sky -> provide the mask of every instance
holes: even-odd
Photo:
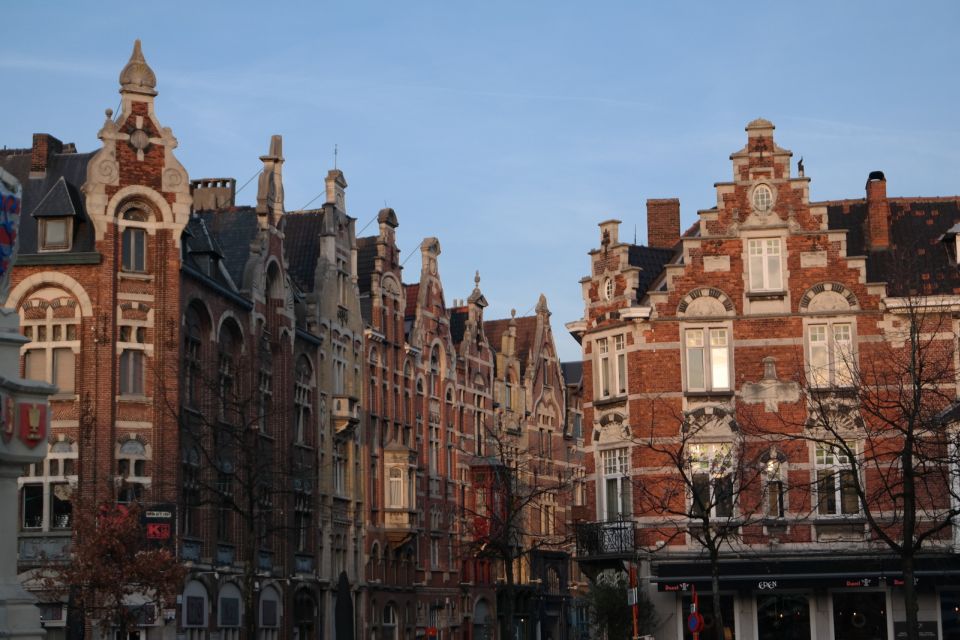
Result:
[[[24,2],[3,4],[4,36],[0,43],[2,146],[29,147],[33,132],[48,132],[84,151],[96,150],[105,108],[118,109],[118,77],[137,37],[158,79],[157,116],[180,141],[176,154],[192,178],[235,177],[239,186],[256,174],[272,133],[284,136],[286,210],[322,204],[323,179],[335,160],[348,181],[347,206],[361,236],[376,233],[375,215],[385,204],[395,209],[406,282],[419,279],[418,245],[425,236],[440,238],[440,271],[448,303],[469,296],[478,269],[490,319],[532,314],[540,292],[546,296],[561,359],[580,359],[580,348],[563,327],[584,315],[579,280],[589,273],[588,250],[599,245],[599,221],[622,219],[620,240],[646,242],[646,199],[679,197],[683,229],[716,203],[714,183],[732,179],[729,155],[745,145],[744,125],[759,116],[775,122],[777,143],[803,158],[813,200],[862,197],[868,172],[885,171],[889,196],[960,194],[960,85],[957,81],[960,3],[950,2],[580,2],[526,0],[470,2],[193,2],[162,2]],[[240,205],[255,202],[255,180],[236,197]]]

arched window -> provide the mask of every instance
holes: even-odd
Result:
[[[301,355],[297,360],[296,371],[294,407],[294,441],[299,444],[310,444],[312,440],[310,431],[313,401],[313,372],[311,363],[305,355]]]
[[[392,604],[387,604],[384,608],[382,621],[383,631],[383,640],[398,640],[398,624],[396,610]]]
[[[239,640],[240,631],[242,623],[242,597],[241,592],[237,586],[228,582],[221,587],[218,600],[218,617],[217,624],[220,630],[221,640]]]
[[[200,311],[195,304],[191,304],[186,310],[184,318],[184,352],[183,373],[184,403],[186,407],[197,408],[200,400],[200,389],[202,385],[201,376],[201,343],[204,323]]]
[[[185,587],[183,592],[181,618],[186,634],[187,640],[200,640],[205,637],[205,633],[208,622],[209,604],[207,590],[201,582],[192,579]]]
[[[80,309],[73,296],[67,297],[62,290],[50,288],[35,292],[21,308],[21,325],[24,336],[32,341],[23,347],[24,377],[33,380],[49,382],[58,386],[58,394],[73,394],[75,390],[75,360],[80,348]]]
[[[268,586],[261,593],[259,607],[259,627],[258,640],[277,640],[281,621],[282,613],[280,596],[275,588]]]
[[[144,485],[149,484],[150,480],[146,473],[147,450],[143,443],[136,439],[130,438],[119,445],[116,456],[117,460],[117,473],[122,483],[118,493],[118,502],[125,504],[141,500]]]

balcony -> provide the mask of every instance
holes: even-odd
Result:
[[[633,520],[614,520],[613,521],[582,523],[576,525],[577,558],[580,562],[607,559],[624,559],[633,557],[636,547],[636,526]]]
[[[332,418],[335,432],[339,433],[344,431],[359,424],[360,417],[359,412],[359,403],[356,397],[344,395],[333,395]]]

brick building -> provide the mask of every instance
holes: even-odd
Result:
[[[475,504],[472,472],[494,430],[511,414],[539,445],[538,458],[567,470],[577,463],[575,440],[565,430],[567,400],[544,301],[528,335],[520,330],[521,346],[487,340],[479,275],[469,298],[448,308],[438,268],[439,240],[426,238],[420,248],[421,269],[414,284],[402,283],[394,211],[380,211],[378,235],[356,239],[354,220],[347,212],[345,175],[334,169],[325,177],[325,205],[315,210],[289,212],[284,207],[282,139],[274,135],[261,159],[255,206],[237,205],[233,178],[190,178],[173,154],[177,141],[155,114],[157,80],[137,44],[120,77],[121,109],[105,116],[99,150],[85,154],[47,134],[36,134],[31,148],[0,151],[0,165],[24,183],[23,221],[9,304],[18,308],[28,342],[21,351],[24,377],[55,382],[48,460],[27,470],[20,480],[19,564],[25,578],[46,562],[64,559],[71,534],[73,496],[82,495],[90,503],[136,503],[156,513],[173,513],[175,550],[190,571],[178,602],[146,612],[136,633],[139,638],[345,638],[495,638],[500,567],[480,556],[469,505]],[[544,591],[545,606],[528,612],[550,621],[553,640],[567,637],[561,622],[570,552],[541,555],[521,579],[527,592]],[[64,627],[66,602],[44,602],[50,635],[63,637],[79,630]],[[503,408],[503,376],[515,374],[516,408]],[[557,496],[552,518],[559,529],[568,515],[564,496]],[[509,349],[497,362],[497,348]]]
[[[590,274],[581,281],[585,309],[583,318],[566,326],[583,345],[583,405],[586,448],[587,508],[578,527],[578,561],[590,576],[636,561],[661,619],[656,638],[685,638],[692,591],[696,587],[708,628],[714,622],[711,583],[716,564],[726,638],[868,638],[905,633],[904,564],[883,537],[900,542],[908,526],[924,532],[912,553],[921,631],[956,638],[959,573],[952,520],[957,505],[947,428],[958,393],[956,378],[957,292],[956,240],[960,198],[889,198],[883,173],[869,173],[865,198],[813,203],[801,162],[793,174],[790,152],[774,144],[772,123],[761,119],[749,123],[745,148],[731,155],[733,180],[716,183],[717,205],[698,212],[698,222],[681,235],[678,200],[648,200],[648,245],[638,246],[618,240],[619,220],[601,222],[599,247],[590,252]],[[893,404],[879,408],[877,400],[906,378],[898,364],[914,343],[924,345],[926,369],[937,369],[936,378],[922,381],[938,391],[922,395],[923,429],[907,430],[905,418],[890,419]],[[929,453],[907,466],[925,479],[914,521],[902,503],[903,452],[912,446]],[[719,561],[710,562],[711,544]]]

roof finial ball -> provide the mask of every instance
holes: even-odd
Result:
[[[121,93],[130,92],[153,96],[157,95],[155,74],[146,62],[141,49],[141,41],[136,39],[129,61],[120,73],[119,81],[121,86]]]

